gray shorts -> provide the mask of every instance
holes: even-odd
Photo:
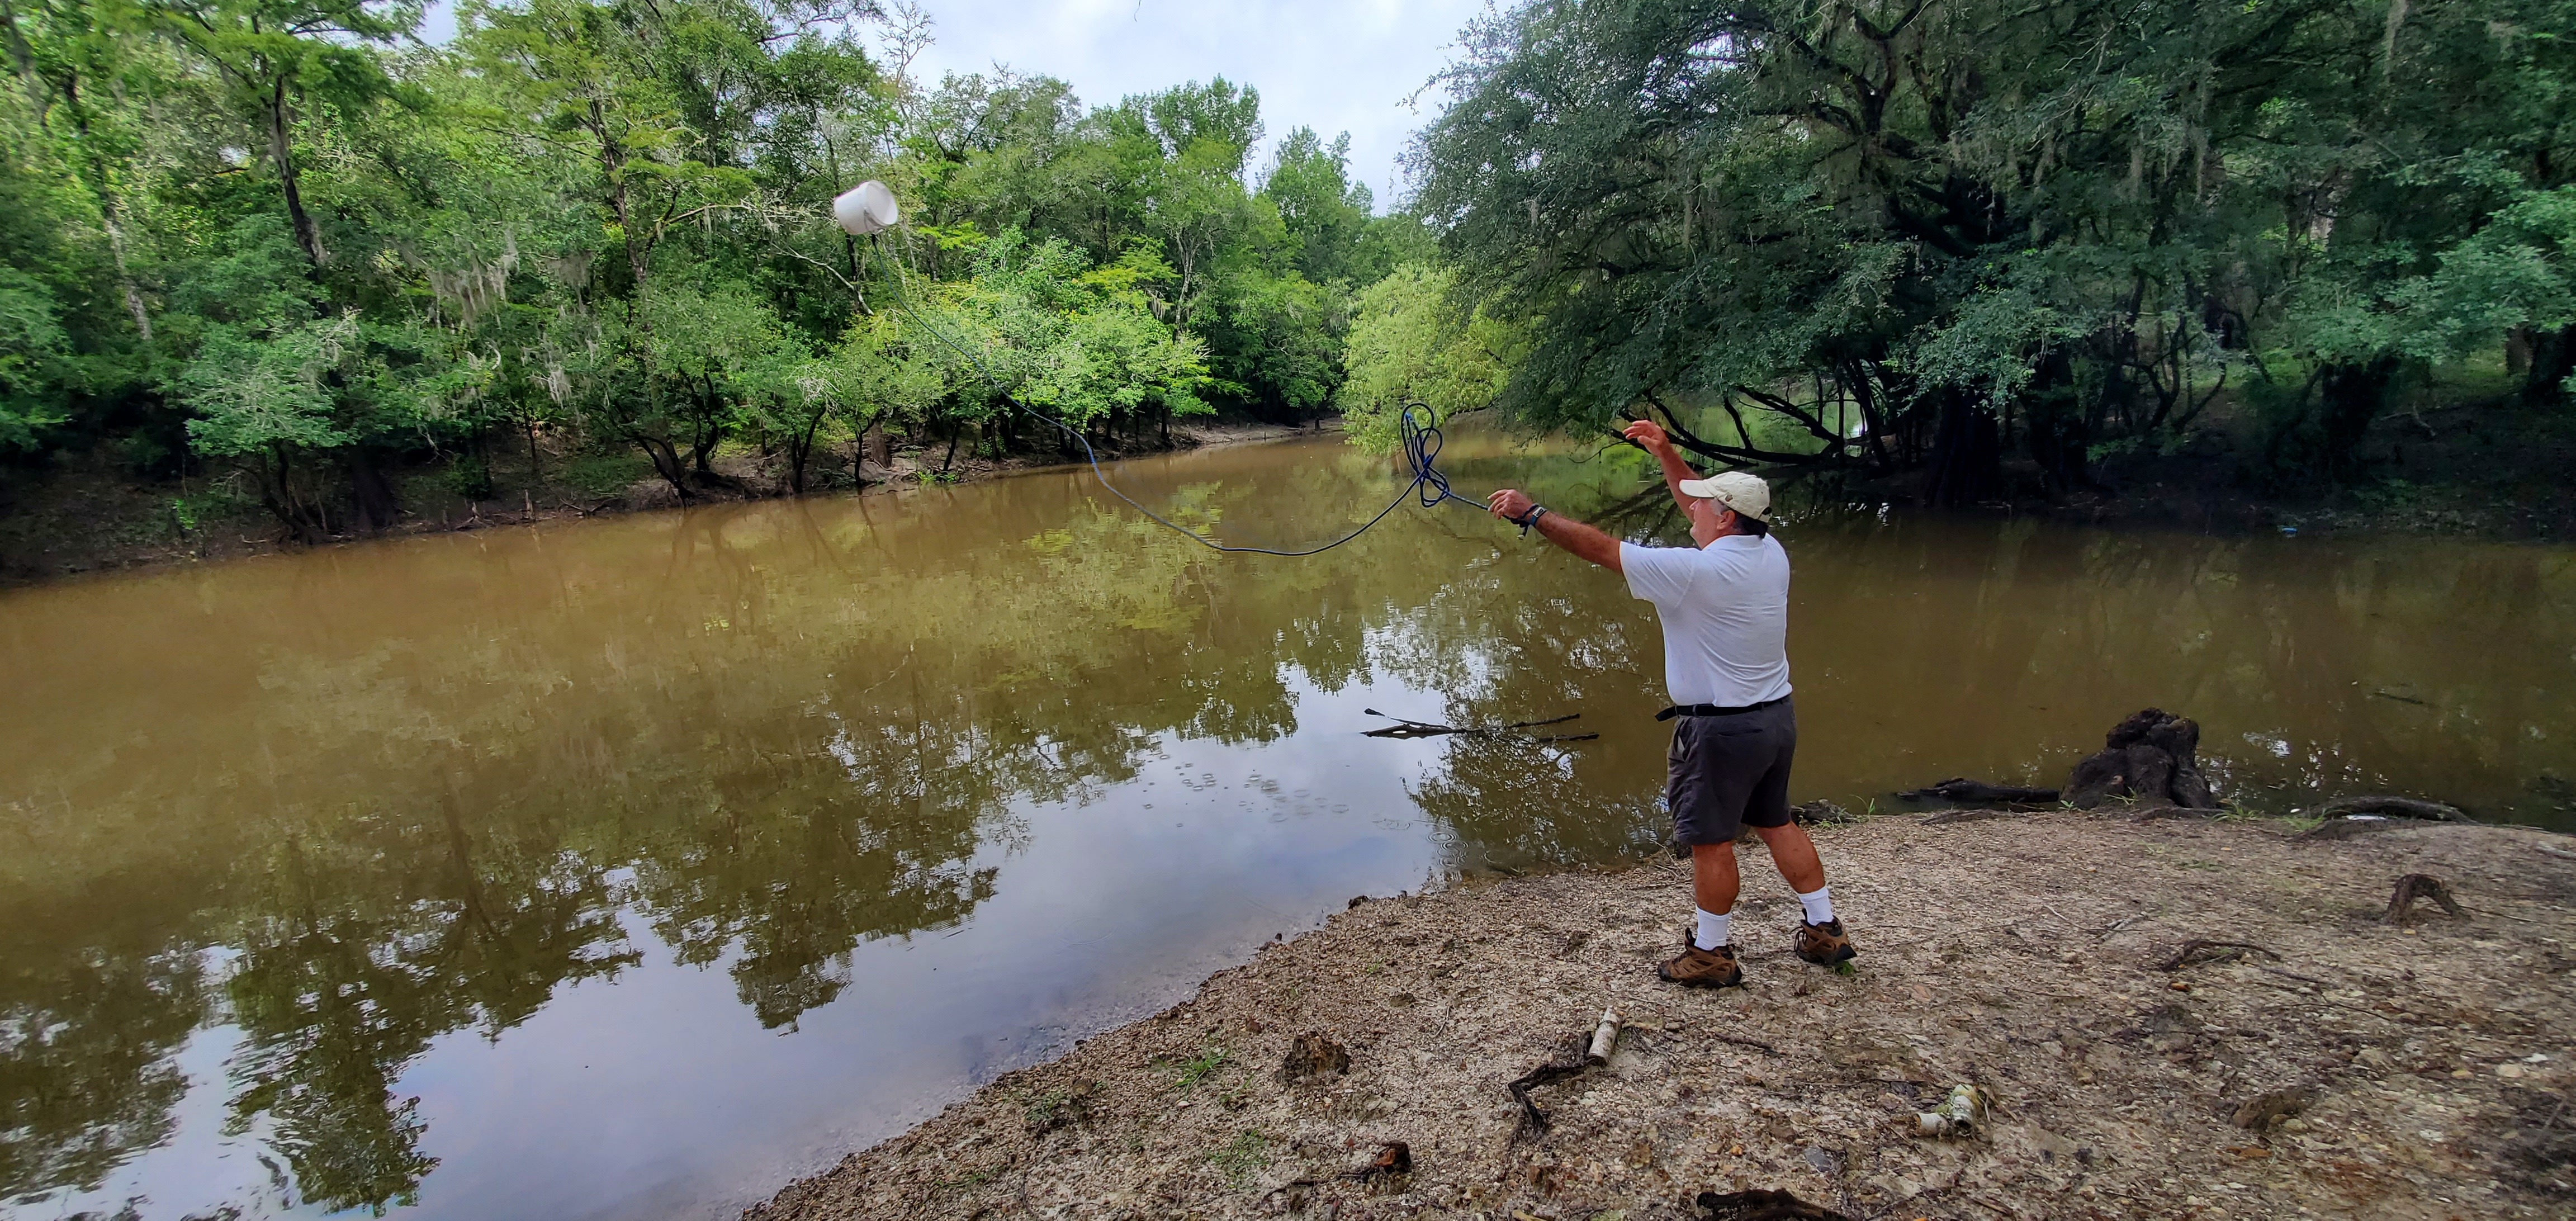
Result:
[[[1778,704],[1726,716],[1685,716],[1677,718],[1668,757],[1668,802],[1675,824],[1674,844],[1682,846],[1730,842],[1746,827],[1777,827],[1789,824],[1788,783],[1797,737],[1793,704],[1785,698]]]

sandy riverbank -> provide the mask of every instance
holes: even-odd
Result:
[[[2298,840],[2286,823],[2182,821],[2067,812],[1945,823],[1890,816],[1819,831],[1840,907],[1864,954],[1850,975],[1805,966],[1786,952],[1796,907],[1754,851],[1736,927],[1751,986],[1712,994],[1658,984],[1651,965],[1677,947],[1689,897],[1679,864],[1514,879],[1364,904],[1209,981],[1194,1000],[1086,1042],[1059,1062],[1006,1075],[918,1128],[785,1189],[747,1218],[1411,1216],[1560,1219],[1691,1217],[1700,1193],[1776,1189],[1849,1217],[2560,1217],[2576,1206],[2576,1035],[2576,865],[2563,838],[2512,827],[2409,826],[2337,841]],[[1611,1003],[1632,1023],[1608,1065],[1529,1092],[1551,1126],[1533,1135],[1505,1087],[1585,1035]],[[1996,1109],[1978,1139],[1924,1139],[1912,1116],[1961,1081],[1991,1090]],[[2393,882],[2419,871],[2444,879],[2467,914],[2425,909],[2407,932],[2386,920]],[[1348,1071],[1285,1081],[1293,1041],[1311,1032],[1347,1049]],[[2245,1104],[2284,1089],[2311,1099],[2294,1117],[2238,1126]],[[2193,940],[2253,943],[2269,950],[2164,969]],[[1363,1173],[1389,1141],[1408,1146],[1410,1174]]]

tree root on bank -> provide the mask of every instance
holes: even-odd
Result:
[[[1693,1201],[1697,1221],[1850,1221],[1846,1214],[1803,1201],[1789,1192],[1756,1189],[1730,1193],[1702,1192]]]
[[[1515,1139],[1534,1137],[1546,1133],[1551,1125],[1548,1116],[1528,1097],[1531,1089],[1580,1076],[1591,1066],[1586,1056],[1587,1042],[1583,1036],[1577,1036],[1560,1055],[1509,1083],[1507,1090],[1522,1110],[1520,1123],[1515,1132]]]
[[[2375,795],[2338,798],[2326,803],[2316,811],[2328,820],[2295,838],[2308,841],[2338,840],[2415,823],[2430,822],[2475,826],[2476,821],[2457,808],[2444,803],[2396,796]]]
[[[2269,948],[2248,942],[2205,940],[2195,939],[2187,942],[2172,955],[2157,965],[2160,970],[2174,972],[2187,965],[2232,961],[2249,953],[2258,953],[2278,961],[2281,955]]]
[[[2342,840],[2403,825],[2400,821],[2383,818],[2358,818],[2329,821],[2293,837],[2297,841],[2329,841]]]
[[[2129,816],[2132,822],[2145,822],[2169,819],[2195,820],[2211,818],[2219,812],[2214,808],[2200,809],[2158,804],[2135,809]]]
[[[2053,789],[1996,785],[1964,778],[1951,778],[1921,789],[1902,792],[1899,796],[1911,799],[1939,799],[1966,802],[2055,805],[2059,799],[2059,790]]]
[[[2419,898],[2431,900],[2447,914],[2456,918],[2466,916],[2446,884],[2431,874],[2412,873],[2397,878],[2388,909],[2388,920],[2402,928],[2409,925],[2415,903]]]
[[[2472,824],[2476,821],[2456,807],[2440,802],[2388,795],[2339,797],[2319,807],[2314,813],[2331,820],[2357,814],[2373,814],[2396,818]]]
[[[1946,825],[1988,820],[2027,817],[2025,812],[1988,809],[1960,809],[1937,814],[1923,820],[1921,825],[1929,826]]]

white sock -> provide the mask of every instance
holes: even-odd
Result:
[[[1832,922],[1835,918],[1829,887],[1822,887],[1811,893],[1800,893],[1797,897],[1805,909],[1806,924],[1821,925]]]
[[[1695,908],[1696,926],[1694,945],[1699,949],[1712,950],[1729,944],[1729,926],[1731,913],[1713,913]]]

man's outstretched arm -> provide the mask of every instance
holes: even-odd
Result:
[[[1533,527],[1550,542],[1578,557],[1617,572],[1622,572],[1620,542],[1599,529],[1550,510]],[[1489,500],[1489,509],[1495,516],[1516,524],[1524,521],[1535,505],[1527,495],[1515,489],[1504,489],[1493,493]]]
[[[1622,435],[1646,449],[1657,458],[1671,495],[1687,517],[1690,510],[1690,498],[1683,493],[1679,485],[1682,480],[1695,480],[1702,477],[1684,461],[1664,428],[1649,420],[1631,422]]]

